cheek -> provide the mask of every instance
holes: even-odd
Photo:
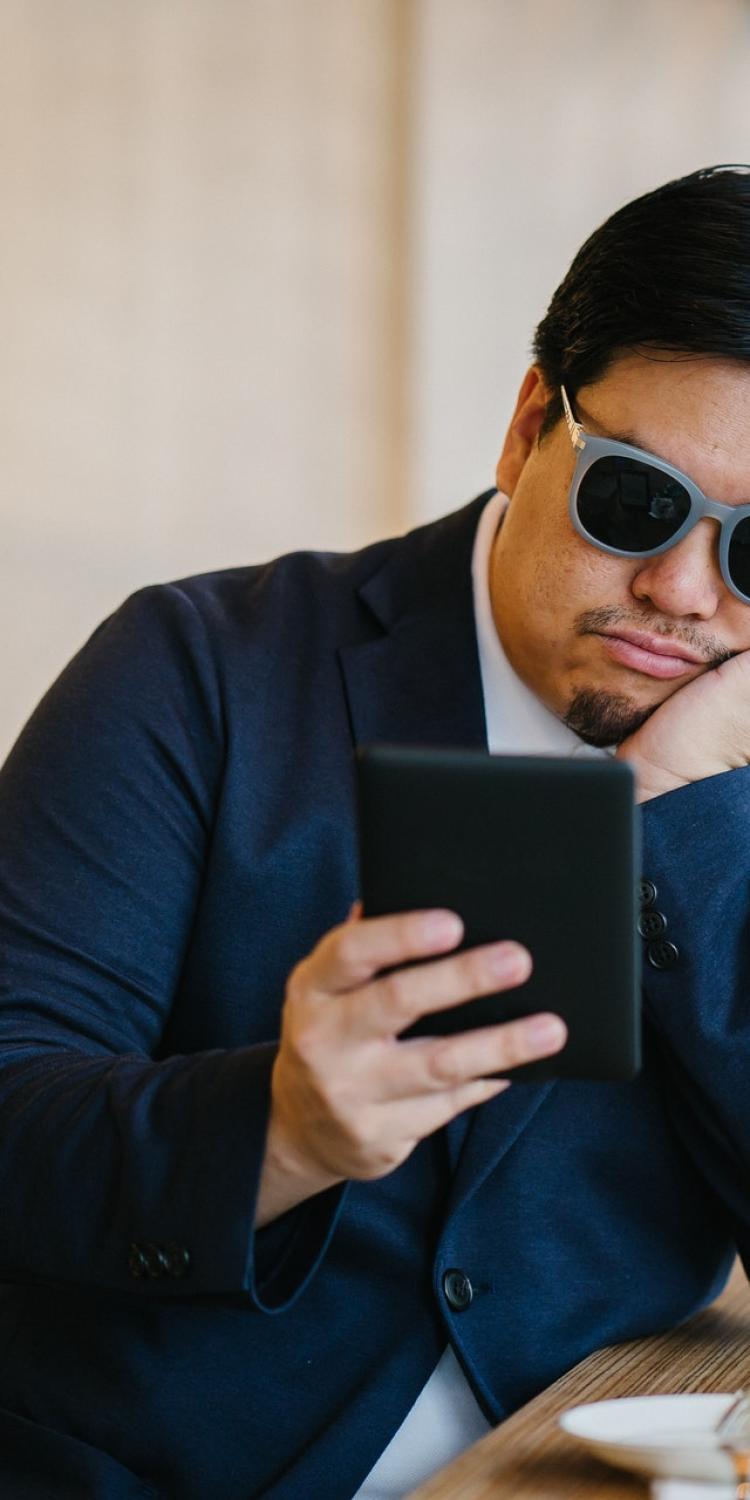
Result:
[[[609,605],[622,605],[628,602],[632,570],[629,563],[599,551],[579,537],[569,524],[554,537],[545,539],[545,547],[535,555],[533,574],[533,590],[538,603],[562,622],[573,619],[584,610]]]
[[[564,635],[566,625],[585,609],[631,602],[630,587],[634,571],[629,561],[609,556],[582,539],[572,526],[568,512],[567,489],[553,476],[528,473],[520,482],[512,499],[506,523],[507,563],[509,572],[515,579],[518,599],[529,620],[536,620],[553,639]]]
[[[729,649],[739,652],[750,650],[750,605],[744,605],[737,601],[737,608],[733,609],[731,617],[727,621],[727,625],[724,635]]]

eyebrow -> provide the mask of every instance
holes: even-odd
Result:
[[[639,448],[647,452],[653,452],[636,432],[627,429],[623,430],[615,430],[604,428],[600,422],[590,414],[587,414],[576,402],[576,412],[585,428],[588,419],[600,431],[591,435],[600,435],[613,441]]]

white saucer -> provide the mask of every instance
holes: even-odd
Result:
[[[648,1477],[680,1477],[725,1482],[733,1478],[730,1459],[717,1448],[715,1426],[733,1399],[733,1393],[652,1396],[616,1399],[578,1406],[563,1413],[559,1420],[562,1428],[603,1460]]]

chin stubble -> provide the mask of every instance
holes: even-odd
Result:
[[[654,711],[655,707],[637,708],[627,696],[610,693],[602,689],[582,689],[574,695],[564,717],[564,723],[587,744],[601,748],[620,744],[638,729]]]

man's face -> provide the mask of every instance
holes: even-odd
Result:
[[[718,523],[705,518],[675,547],[649,558],[611,556],[577,535],[568,516],[568,494],[576,457],[564,420],[539,443],[546,394],[536,368],[526,376],[497,471],[497,485],[512,498],[493,549],[490,576],[493,615],[505,651],[516,672],[549,708],[592,744],[620,743],[675,691],[728,656],[750,648],[750,608],[727,589],[718,566]],[[587,432],[632,443],[680,468],[712,499],[734,506],[750,502],[750,367],[715,359],[628,354],[617,360],[601,380],[578,391],[573,401],[576,418]],[[671,677],[652,675],[641,655],[628,650],[617,630],[650,634],[689,651],[697,660],[678,661]]]

